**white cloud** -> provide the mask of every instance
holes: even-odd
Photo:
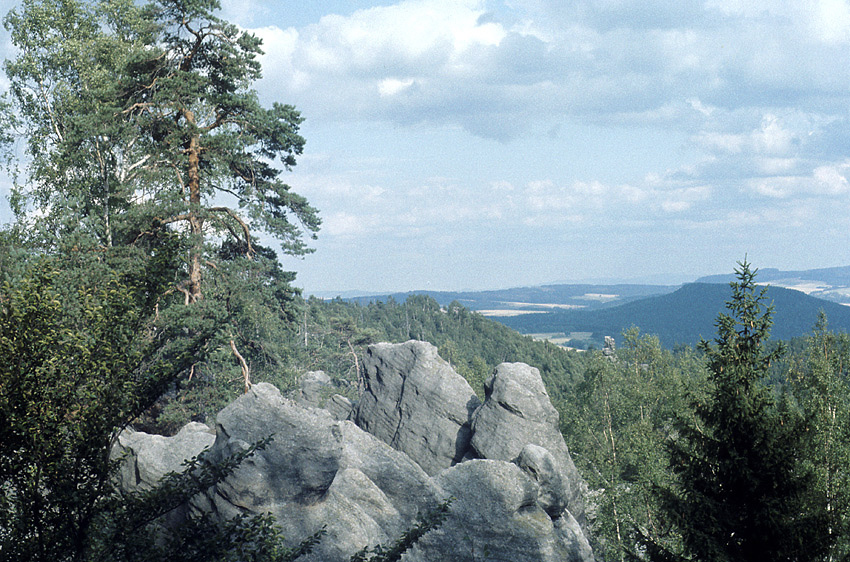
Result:
[[[383,119],[408,125],[414,123],[460,126],[477,135],[506,141],[533,128],[533,123],[586,115],[607,122],[634,120],[672,125],[686,105],[697,112],[688,119],[713,119],[716,111],[760,106],[777,110],[790,106],[846,107],[850,77],[850,51],[834,48],[845,25],[846,0],[726,2],[710,3],[652,1],[578,2],[568,7],[561,2],[513,1],[506,8],[491,0],[405,0],[396,4],[355,11],[349,16],[329,15],[306,27],[284,31],[269,27],[256,30],[266,41],[268,54],[264,61],[269,78],[262,87],[266,95],[287,96],[311,116],[349,120]],[[764,131],[765,149],[781,140],[770,129]]]
[[[827,43],[850,43],[850,4],[845,0],[816,0],[811,4],[814,4],[812,12],[812,26],[817,37]]]
[[[327,235],[337,237],[350,237],[364,234],[368,232],[371,221],[367,218],[343,212],[337,212],[323,218],[323,230]]]
[[[850,191],[850,185],[848,185],[848,173],[850,173],[850,161],[846,161],[840,164],[820,166],[813,171],[813,177],[819,187],[823,189],[825,193],[832,195],[843,195]]]
[[[403,79],[391,78],[387,78],[380,81],[378,87],[379,94],[383,97],[392,96],[404,91],[414,84],[415,80],[412,78]]]

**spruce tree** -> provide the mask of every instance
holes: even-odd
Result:
[[[728,312],[719,314],[717,322],[718,334],[714,344],[702,340],[700,347],[705,354],[712,386],[706,400],[696,403],[692,419],[681,419],[678,424],[678,435],[670,447],[671,468],[677,485],[663,493],[664,508],[668,517],[681,536],[681,553],[674,553],[651,547],[647,549],[654,560],[745,561],[797,561],[822,559],[829,546],[828,524],[823,502],[818,500],[811,476],[801,458],[805,436],[800,418],[783,402],[776,399],[764,382],[770,365],[783,354],[782,346],[769,347],[769,333],[772,322],[772,306],[766,306],[766,288],[759,288],[755,282],[756,273],[745,260],[736,271],[737,281],[732,283],[732,298],[727,303]]]

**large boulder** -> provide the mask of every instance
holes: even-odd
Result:
[[[362,547],[391,541],[402,533],[420,510],[426,510],[438,503],[436,487],[420,467],[405,455],[347,421],[340,423],[323,410],[299,404],[282,396],[277,388],[261,382],[220,412],[217,418],[217,438],[212,452],[213,458],[222,459],[272,434],[273,440],[267,447],[245,460],[235,473],[204,495],[193,500],[193,509],[229,518],[244,512],[273,514],[285,537],[295,540],[307,537],[324,527],[326,534],[313,553],[301,559],[307,561],[344,561]]]
[[[570,484],[562,473],[554,456],[547,450],[542,447],[529,443],[522,450],[514,463],[539,485],[539,492],[537,500],[541,507],[553,518],[560,517],[564,510],[568,507],[566,503],[570,493]]]
[[[521,455],[528,444],[535,445],[549,452],[552,459],[543,460],[539,451],[534,452],[544,463],[552,462],[559,478],[548,477],[547,490],[544,494],[562,494],[562,500],[555,497],[548,500],[551,513],[561,500],[577,521],[584,525],[584,498],[587,488],[574,464],[559,428],[559,414],[552,405],[538,369],[522,363],[503,363],[496,368],[493,375],[485,382],[485,401],[473,415],[471,447],[475,455],[481,458],[516,461],[529,468],[529,451],[522,460]]]
[[[136,492],[149,490],[156,486],[162,477],[169,473],[181,473],[185,468],[184,463],[213,446],[216,438],[215,431],[203,423],[191,422],[182,428],[176,435],[169,437],[138,432],[130,428],[121,433],[111,451],[111,459],[122,461],[116,475],[116,482],[120,489],[129,492]],[[168,513],[160,523],[165,526],[174,526],[184,521],[189,511],[188,506],[184,505]]]
[[[122,432],[111,452],[111,458],[123,460],[117,476],[119,486],[125,491],[149,490],[166,474],[172,472],[182,472],[184,462],[191,459],[213,445],[216,438],[214,430],[202,423],[192,422],[185,426],[175,435],[170,437],[149,434],[128,429]]]
[[[469,448],[471,413],[480,405],[480,401],[466,380],[455,372],[448,363],[439,356],[435,347],[427,342],[409,341],[402,344],[379,343],[369,346],[363,361],[364,390],[358,404],[355,419],[358,426],[397,449],[404,452],[431,476],[461,461]]]
[[[318,407],[323,404],[327,391],[332,388],[332,380],[324,371],[309,371],[303,376],[298,390],[295,399],[300,404]]]
[[[440,528],[424,536],[409,554],[411,561],[439,561],[472,562],[476,560],[508,560],[530,562],[568,562],[589,561],[593,559],[572,556],[577,550],[572,538],[565,534],[556,532],[554,523],[537,502],[539,492],[537,484],[516,465],[501,461],[475,459],[457,465],[440,473],[435,479],[444,496],[455,498],[450,508],[450,516]]]

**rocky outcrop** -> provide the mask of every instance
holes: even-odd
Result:
[[[537,472],[536,478],[543,483],[549,511],[555,511],[564,505],[580,523],[584,523],[584,499],[586,487],[574,464],[559,428],[559,415],[551,403],[538,369],[522,363],[503,363],[497,367],[494,373],[485,383],[485,402],[473,415],[471,447],[476,457],[517,462],[531,473]],[[530,449],[527,445],[536,445],[538,449]]]
[[[214,438],[207,426],[191,425],[171,439],[131,432],[121,436],[119,453],[133,463],[122,483],[129,488],[147,485],[145,478],[130,478],[129,473],[145,473],[155,480],[157,461],[145,468],[149,456],[174,459],[193,457],[213,440],[211,456],[221,459],[271,434],[274,441],[243,462],[234,474],[193,501],[186,509],[224,518],[244,513],[273,513],[285,536],[296,542],[325,526],[327,533],[307,561],[343,562],[363,546],[389,543],[414,524],[418,514],[429,510],[448,497],[454,498],[447,521],[421,539],[403,559],[412,562],[452,560],[593,561],[593,556],[579,521],[584,517],[578,497],[585,484],[577,474],[562,439],[556,440],[557,418],[535,370],[519,364],[501,365],[487,384],[487,397],[482,405],[459,375],[437,356],[434,347],[418,341],[396,345],[382,344],[371,346],[364,362],[364,390],[353,421],[339,421],[328,412],[300,399],[290,400],[269,384],[258,384],[218,414]]]
[[[404,455],[348,422],[337,422],[324,410],[304,407],[282,396],[278,389],[268,384],[257,384],[247,393],[220,412],[217,418],[217,436],[213,451],[214,458],[223,458],[271,434],[274,440],[263,450],[248,458],[234,474],[204,496],[193,501],[194,509],[230,517],[246,512],[274,514],[285,536],[295,539],[307,537],[326,525],[327,533],[313,554],[303,560],[347,560],[354,551],[368,545],[387,542],[402,532],[417,510],[436,505],[437,495],[434,485],[418,465]]]
[[[202,423],[190,422],[172,437],[168,437],[127,430],[121,433],[112,451],[111,458],[124,460],[117,475],[119,486],[124,489],[151,489],[165,475],[170,472],[182,472],[183,462],[196,456],[202,451],[214,444],[216,437],[214,430]]]
[[[459,462],[467,452],[471,435],[470,416],[481,403],[468,383],[454,371],[448,363],[439,356],[435,347],[427,342],[410,341],[402,344],[381,343],[369,346],[363,361],[364,386],[355,417],[358,426],[397,449],[403,451],[422,467],[430,476]]]

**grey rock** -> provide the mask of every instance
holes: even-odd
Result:
[[[570,454],[548,432],[557,431],[557,416],[529,366],[500,366],[488,384],[488,401],[475,412],[475,427],[481,432],[480,451],[470,449],[469,454],[492,455],[491,459],[473,459],[444,468],[430,477],[421,458],[441,458],[443,465],[455,461],[445,454],[438,457],[431,448],[410,445],[423,442],[423,409],[414,402],[448,400],[453,389],[462,391],[468,402],[456,401],[450,416],[443,405],[426,420],[453,420],[455,433],[460,432],[473,394],[467,385],[459,385],[433,348],[408,342],[397,349],[377,349],[372,368],[374,401],[379,402],[379,377],[403,379],[394,385],[400,413],[396,426],[399,442],[420,455],[419,460],[348,421],[337,421],[329,411],[283,397],[275,387],[260,382],[219,413],[215,433],[202,424],[190,424],[172,439],[131,432],[123,433],[113,454],[124,455],[122,486],[151,486],[167,470],[179,470],[183,461],[211,444],[210,458],[221,459],[273,434],[273,442],[244,461],[232,475],[179,510],[165,524],[175,523],[187,513],[206,513],[215,518],[229,518],[240,514],[271,513],[291,545],[325,527],[326,533],[313,552],[300,560],[308,562],[344,562],[366,545],[389,544],[414,525],[417,517],[450,496],[455,498],[443,526],[425,535],[403,558],[408,562],[495,560],[593,562],[592,551],[572,508],[563,509],[575,491],[575,481],[566,478],[563,468]],[[510,432],[503,424],[520,423],[521,432]],[[407,364],[413,375],[401,369]]]
[[[440,528],[425,535],[405,558],[416,562],[449,560],[461,562],[480,560],[511,560],[527,562],[551,562],[588,561],[593,560],[573,557],[572,553],[576,550],[570,537],[557,534],[552,520],[537,503],[538,487],[517,465],[501,461],[477,459],[459,464],[440,473],[435,479],[445,496],[454,497],[449,517]]]
[[[129,492],[149,490],[156,486],[162,477],[171,472],[181,473],[185,468],[184,462],[197,456],[206,449],[212,447],[216,438],[214,431],[205,424],[192,422],[185,426],[175,435],[170,437],[149,434],[128,429],[122,432],[110,453],[112,459],[123,459],[120,467],[116,474],[116,483],[120,489]],[[167,514],[159,524],[172,527],[181,523],[189,512],[188,506],[181,506]]]
[[[617,362],[616,352],[616,348],[615,339],[610,336],[604,336],[604,345],[602,351],[603,355],[608,359],[613,362]]]
[[[568,484],[567,506],[572,515],[583,525],[584,521],[584,497],[587,487],[575,466],[559,428],[559,417],[549,398],[538,369],[522,363],[503,363],[496,368],[493,375],[485,382],[485,401],[473,416],[471,446],[477,456],[482,458],[512,461],[518,458],[526,445],[531,444],[541,447],[551,453],[558,471]]]
[[[334,394],[325,404],[325,408],[335,420],[342,421],[349,420],[353,417],[355,406],[348,398],[338,394]]]
[[[302,378],[296,400],[298,403],[305,404],[317,407],[322,405],[323,399],[323,393],[329,392],[326,390],[332,387],[332,382],[330,377],[323,371],[309,371]]]
[[[222,458],[270,434],[275,437],[268,447],[245,460],[235,473],[206,494],[193,500],[192,509],[228,518],[243,512],[273,514],[285,537],[293,540],[305,538],[325,526],[326,534],[313,553],[301,559],[307,561],[345,561],[363,546],[389,542],[400,535],[419,510],[436,504],[436,487],[418,465],[406,456],[349,422],[338,422],[325,410],[300,405],[283,397],[275,387],[261,382],[219,413],[217,420],[217,437],[212,453],[215,458]]]
[[[182,472],[184,462],[198,455],[205,449],[212,446],[215,440],[215,432],[205,424],[192,422],[185,426],[175,435],[171,437],[149,434],[128,429],[122,432],[111,452],[112,459],[123,458],[124,460],[117,475],[119,487],[128,491],[145,490],[150,489],[168,472]]]
[[[358,426],[409,456],[431,476],[460,461],[468,450],[470,436],[469,418],[480,402],[465,379],[456,373],[447,362],[440,358],[435,347],[427,342],[409,341],[402,344],[381,343],[369,346],[363,362],[364,389],[358,405],[355,420]]]
[[[348,468],[355,468],[367,476],[393,504],[398,512],[405,520],[410,521],[421,511],[430,509],[437,504],[438,489],[430,477],[407,455],[392,448],[382,441],[349,422],[340,423],[344,444],[342,465]]]
[[[590,544],[580,525],[567,509],[560,517],[554,520],[555,536],[560,543],[566,546],[567,556],[567,560],[586,562],[594,562],[595,558]]]
[[[326,493],[339,470],[343,447],[341,433],[337,424],[325,410],[301,407],[291,400],[284,398],[275,386],[260,382],[220,412],[217,417],[216,440],[213,449],[213,458],[223,458],[271,435],[274,439],[266,448],[245,460],[237,471],[238,478],[229,478],[218,490],[242,508],[251,509],[290,502],[309,504],[319,501]]]
[[[570,494],[569,483],[559,468],[555,459],[551,453],[542,447],[532,444],[527,444],[514,461],[539,487],[538,504],[553,518],[560,517],[566,508]]]

